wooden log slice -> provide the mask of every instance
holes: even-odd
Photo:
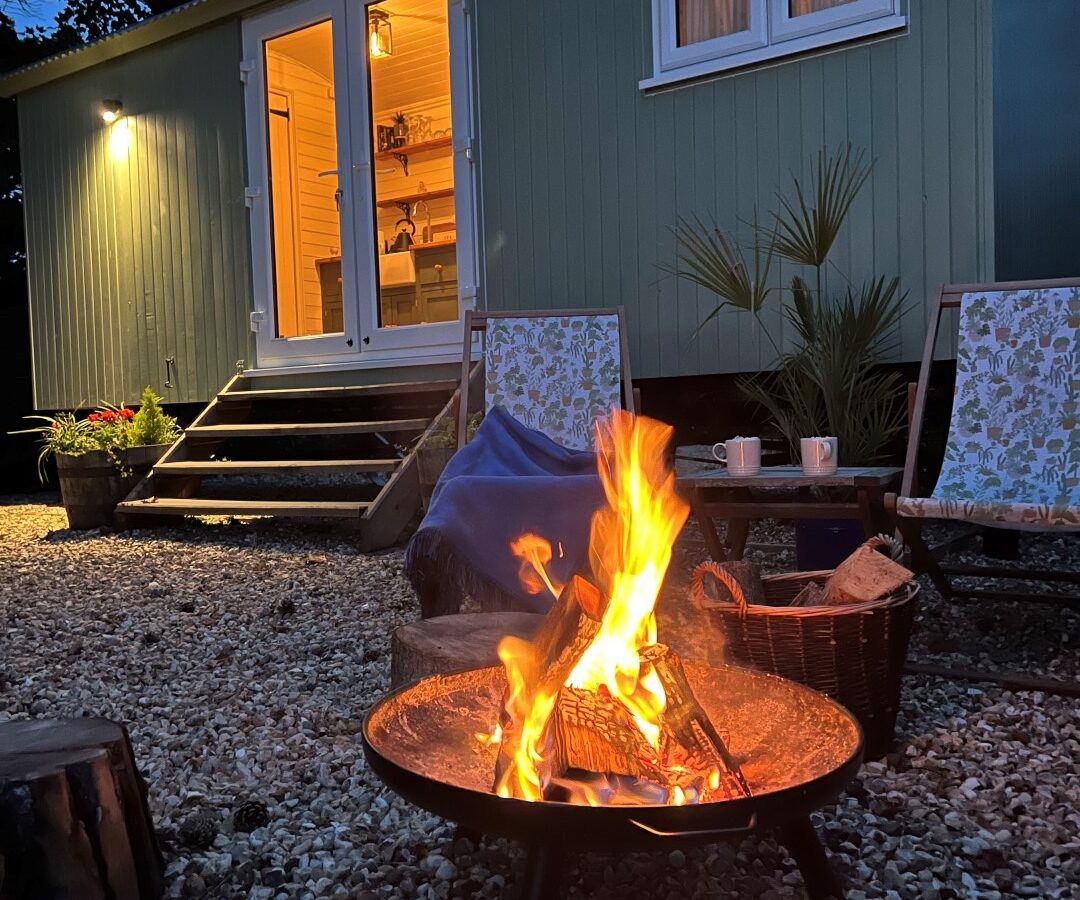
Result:
[[[516,612],[493,612],[440,616],[401,626],[393,632],[392,642],[391,686],[395,688],[427,676],[463,669],[499,665],[497,646],[503,636],[510,635],[530,640],[538,630],[545,616],[539,614]]]
[[[144,900],[161,896],[163,888],[163,865],[146,800],[146,787],[137,773],[127,731],[121,726],[105,719],[83,718],[67,720],[34,720],[0,723],[0,873],[0,900],[50,900],[54,898],[86,898],[90,900]]]

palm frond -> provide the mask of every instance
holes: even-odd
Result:
[[[816,434],[834,434],[839,440],[841,465],[869,465],[881,461],[904,425],[902,380],[898,374],[877,369],[883,350],[889,347],[888,338],[903,312],[906,296],[899,293],[898,281],[880,278],[863,286],[857,293],[850,289],[833,303],[814,297],[797,278],[791,287],[794,300],[787,312],[803,344],[799,349],[786,355],[777,371],[738,382],[744,396],[764,407],[796,456],[800,438]]]
[[[864,150],[855,151],[849,144],[844,150],[829,154],[820,150],[807,192],[799,178],[793,176],[794,200],[778,194],[781,210],[774,213],[774,245],[777,255],[796,263],[817,267],[824,264],[855,197],[869,176],[874,162],[866,162]]]
[[[676,266],[661,264],[661,269],[704,288],[717,296],[720,302],[700,324],[694,333],[695,337],[704,326],[728,306],[755,314],[762,309],[772,289],[768,284],[773,257],[772,246],[756,239],[753,250],[753,266],[749,263],[743,251],[715,223],[707,224],[697,217],[692,220],[681,218],[672,230],[678,247]]]

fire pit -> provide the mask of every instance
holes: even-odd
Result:
[[[406,800],[475,831],[520,840],[530,847],[526,897],[556,896],[561,854],[567,849],[609,851],[658,850],[741,837],[754,830],[779,826],[781,840],[799,863],[811,897],[840,896],[838,885],[809,821],[808,813],[836,798],[857,771],[861,760],[862,733],[852,714],[822,695],[784,679],[733,667],[710,667],[687,662],[684,671],[708,719],[723,726],[728,750],[738,762],[751,793],[749,797],[685,805],[647,804],[594,806],[556,801],[530,801],[497,796],[491,782],[500,748],[475,737],[500,716],[507,679],[502,668],[486,668],[425,679],[383,697],[368,714],[362,730],[366,758],[383,781]]]
[[[835,880],[808,818],[809,812],[841,792],[861,760],[862,734],[853,715],[820,694],[782,679],[733,667],[713,668],[685,662],[658,638],[655,608],[674,542],[689,513],[666,459],[672,428],[618,411],[596,428],[598,471],[607,502],[592,515],[587,567],[564,584],[556,584],[546,569],[556,549],[539,534],[523,534],[507,548],[521,559],[521,582],[532,593],[548,592],[555,601],[532,640],[504,636],[498,647],[503,666],[429,678],[384,697],[369,714],[363,729],[366,753],[374,770],[403,797],[474,830],[525,840],[531,847],[526,896],[555,894],[563,848],[606,850],[651,849],[741,835],[761,827],[780,826],[785,843],[799,862],[812,897],[838,893]]]

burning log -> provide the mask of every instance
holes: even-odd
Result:
[[[739,767],[728,751],[724,742],[693,694],[680,659],[668,646],[659,643],[644,648],[641,654],[642,661],[651,665],[663,686],[667,702],[663,715],[664,729],[670,733],[681,752],[688,756],[686,767],[700,773],[716,771],[719,775],[715,785],[710,785],[713,791],[726,798],[750,796],[751,791]]]
[[[500,645],[500,655],[508,648],[512,653],[522,684],[510,684],[507,691],[512,695],[515,689],[521,694],[516,703],[510,697],[506,700],[499,727],[503,737],[496,766],[494,785],[497,792],[519,797],[518,786],[513,776],[520,744],[522,723],[513,719],[510,709],[515,706],[521,710],[530,709],[537,697],[552,697],[556,696],[598,632],[602,613],[602,599],[598,590],[584,578],[576,575],[564,588],[555,604],[545,618],[532,643],[508,637]],[[547,763],[551,766],[558,765],[557,755],[548,753]],[[551,734],[544,734],[542,744],[550,744]],[[541,781],[546,781],[552,773],[542,773]]]
[[[563,774],[571,769],[606,775],[622,775],[652,780],[666,786],[668,781],[661,770],[655,752],[634,722],[628,710],[605,689],[592,691],[563,687],[556,704],[554,736],[557,774]]]
[[[593,515],[589,551],[591,581],[577,576],[563,589],[532,643],[511,637],[500,642],[499,654],[506,668],[507,685],[497,737],[500,743],[493,788],[498,795],[535,801],[565,798],[593,803],[688,803],[750,796],[749,787],[715,727],[693,695],[679,658],[665,645],[657,644],[655,607],[675,539],[689,510],[679,497],[663,451],[672,437],[670,427],[618,413],[597,431],[598,468],[608,504]],[[551,549],[533,535],[524,535],[513,546],[552,593],[556,590],[543,568]],[[733,574],[723,573],[732,593],[757,595],[761,592],[760,574],[742,565]]]

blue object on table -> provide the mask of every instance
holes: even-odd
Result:
[[[538,431],[525,426],[500,407],[491,408],[472,441],[451,458],[435,488],[428,513],[406,549],[405,570],[420,597],[425,616],[456,609],[463,594],[470,594],[486,608],[513,608],[544,612],[554,603],[549,591],[529,595],[519,580],[520,559],[511,552],[510,542],[529,532],[549,540],[554,554],[548,569],[554,582],[563,583],[585,566],[592,514],[605,502],[593,452],[566,449]]]

